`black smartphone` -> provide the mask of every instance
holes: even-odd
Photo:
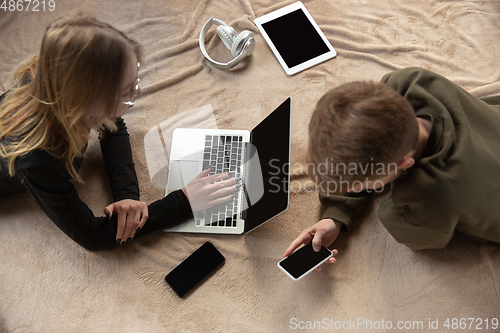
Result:
[[[187,258],[165,276],[165,280],[176,293],[179,297],[183,297],[213,271],[225,261],[224,256],[215,248],[213,244],[207,241]]]
[[[278,262],[278,267],[284,271],[288,276],[294,280],[298,280],[306,275],[322,264],[334,254],[329,249],[322,245],[319,252],[314,251],[312,245],[312,241],[297,250],[287,257]]]

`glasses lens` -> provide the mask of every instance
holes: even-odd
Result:
[[[137,77],[135,84],[133,94],[132,96],[132,100],[130,101],[134,102],[137,96],[139,88],[139,83],[140,79],[138,78]]]
[[[139,87],[140,78],[137,77],[135,81],[135,83],[132,88],[131,95],[132,96],[130,101],[128,102],[120,102],[123,104],[127,105],[131,107],[134,106],[136,98],[138,93]],[[139,62],[138,65],[138,69],[139,71],[140,64]]]

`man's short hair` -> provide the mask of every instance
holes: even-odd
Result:
[[[309,143],[307,163],[308,174],[317,181],[323,181],[339,183],[345,182],[351,184],[356,181],[375,180],[390,173],[401,159],[415,147],[418,140],[419,129],[414,110],[409,102],[400,94],[381,83],[370,81],[356,81],[339,86],[328,92],[319,100],[312,115],[309,126]],[[344,187],[342,191],[338,188],[337,192],[345,192],[349,187]]]

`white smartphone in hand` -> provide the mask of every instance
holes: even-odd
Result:
[[[279,261],[277,265],[282,270],[293,280],[298,280],[311,272],[334,255],[329,249],[322,245],[319,252],[314,251],[312,245],[312,241],[297,250],[287,257]]]

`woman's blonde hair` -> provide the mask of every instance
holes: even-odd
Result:
[[[117,108],[122,83],[131,51],[137,56],[137,61],[141,62],[141,52],[139,44],[112,27],[93,18],[79,14],[68,18],[59,18],[48,26],[43,37],[40,53],[15,73],[13,86],[0,106],[0,156],[6,162],[10,176],[15,175],[15,162],[17,158],[38,149],[45,150],[55,157],[64,161],[66,168],[72,177],[82,181],[74,165],[75,159],[81,155],[88,141],[89,125],[100,128],[116,129],[112,118]],[[88,112],[99,104],[105,106],[106,114],[101,119],[92,118],[92,125],[88,123]]]

